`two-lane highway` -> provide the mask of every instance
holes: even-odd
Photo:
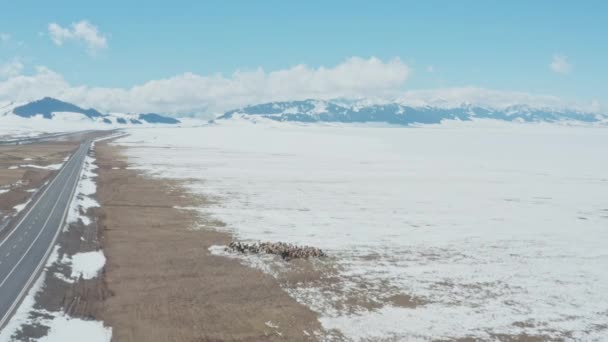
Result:
[[[91,141],[85,141],[66,163],[13,229],[13,230],[0,240],[0,330],[6,324],[33,283],[39,275],[51,252],[62,227],[84,163],[85,158],[90,147]]]

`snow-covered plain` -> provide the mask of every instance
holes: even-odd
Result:
[[[312,287],[289,289],[290,294],[319,313],[324,327],[340,329],[351,340],[389,338],[406,340],[465,337],[491,338],[497,334],[535,334],[577,340],[601,340],[608,335],[608,157],[608,129],[595,127],[568,127],[546,124],[527,124],[481,121],[410,128],[325,125],[306,125],[260,122],[256,124],[231,121],[199,128],[132,130],[132,135],[118,141],[127,147],[131,163],[155,176],[190,180],[190,190],[220,199],[208,212],[227,223],[227,228],[242,239],[288,242],[318,246],[337,259],[341,288]],[[381,305],[375,310],[338,310],[334,302],[362,293]],[[386,304],[385,299],[398,294],[420,299],[421,305],[411,307]]]

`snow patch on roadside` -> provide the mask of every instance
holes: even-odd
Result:
[[[29,164],[21,165],[18,167],[23,168],[31,168],[47,170],[60,170],[63,165],[63,163],[59,163],[57,164],[53,164],[45,166],[36,165],[34,164]]]
[[[112,329],[104,326],[102,322],[84,320],[76,318],[72,318],[64,314],[59,314],[50,321],[49,329],[48,335],[41,338],[39,341],[44,342],[54,342],[77,341],[85,340],[89,342],[103,342],[110,341],[112,336]]]
[[[27,206],[31,201],[31,199],[28,199],[27,201],[21,204],[14,206],[13,209],[14,209],[16,213],[18,213],[25,209]]]
[[[96,277],[104,266],[106,261],[105,256],[101,250],[96,251],[84,252],[73,255],[71,259],[71,265],[72,271],[71,278],[77,279],[81,277],[84,279],[91,279]]]
[[[94,179],[98,176],[95,172],[97,168],[94,157],[86,156],[84,166],[81,172],[80,179],[76,189],[76,192],[69,208],[65,230],[71,224],[80,221],[85,225],[91,224],[91,220],[88,216],[81,214],[87,212],[90,208],[99,207],[99,203],[92,197],[96,192],[97,187]]]
[[[0,341],[18,341],[14,336],[23,325],[41,325],[49,327],[50,329],[47,335],[39,339],[39,341],[55,342],[56,341],[79,341],[84,340],[98,342],[110,342],[112,335],[112,328],[103,326],[101,321],[84,320],[77,318],[73,318],[62,312],[52,312],[42,309],[36,308],[36,297],[43,290],[49,267],[59,261],[59,246],[55,246],[47,262],[43,271],[29,291],[14,315],[0,332]]]

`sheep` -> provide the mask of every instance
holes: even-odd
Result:
[[[309,246],[299,246],[282,242],[274,242],[276,243],[266,242],[254,243],[250,244],[246,243],[233,241],[228,245],[227,250],[230,250],[244,254],[259,254],[261,253],[279,255],[283,260],[287,260],[300,258],[304,259],[313,257],[316,258],[325,257],[326,255],[321,249]]]

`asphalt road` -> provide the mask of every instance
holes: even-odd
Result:
[[[83,166],[84,160],[92,143],[87,139],[64,165],[57,175],[29,208],[14,228],[0,240],[0,329],[6,324],[19,305],[21,301],[37,278],[52,250],[63,224]]]

